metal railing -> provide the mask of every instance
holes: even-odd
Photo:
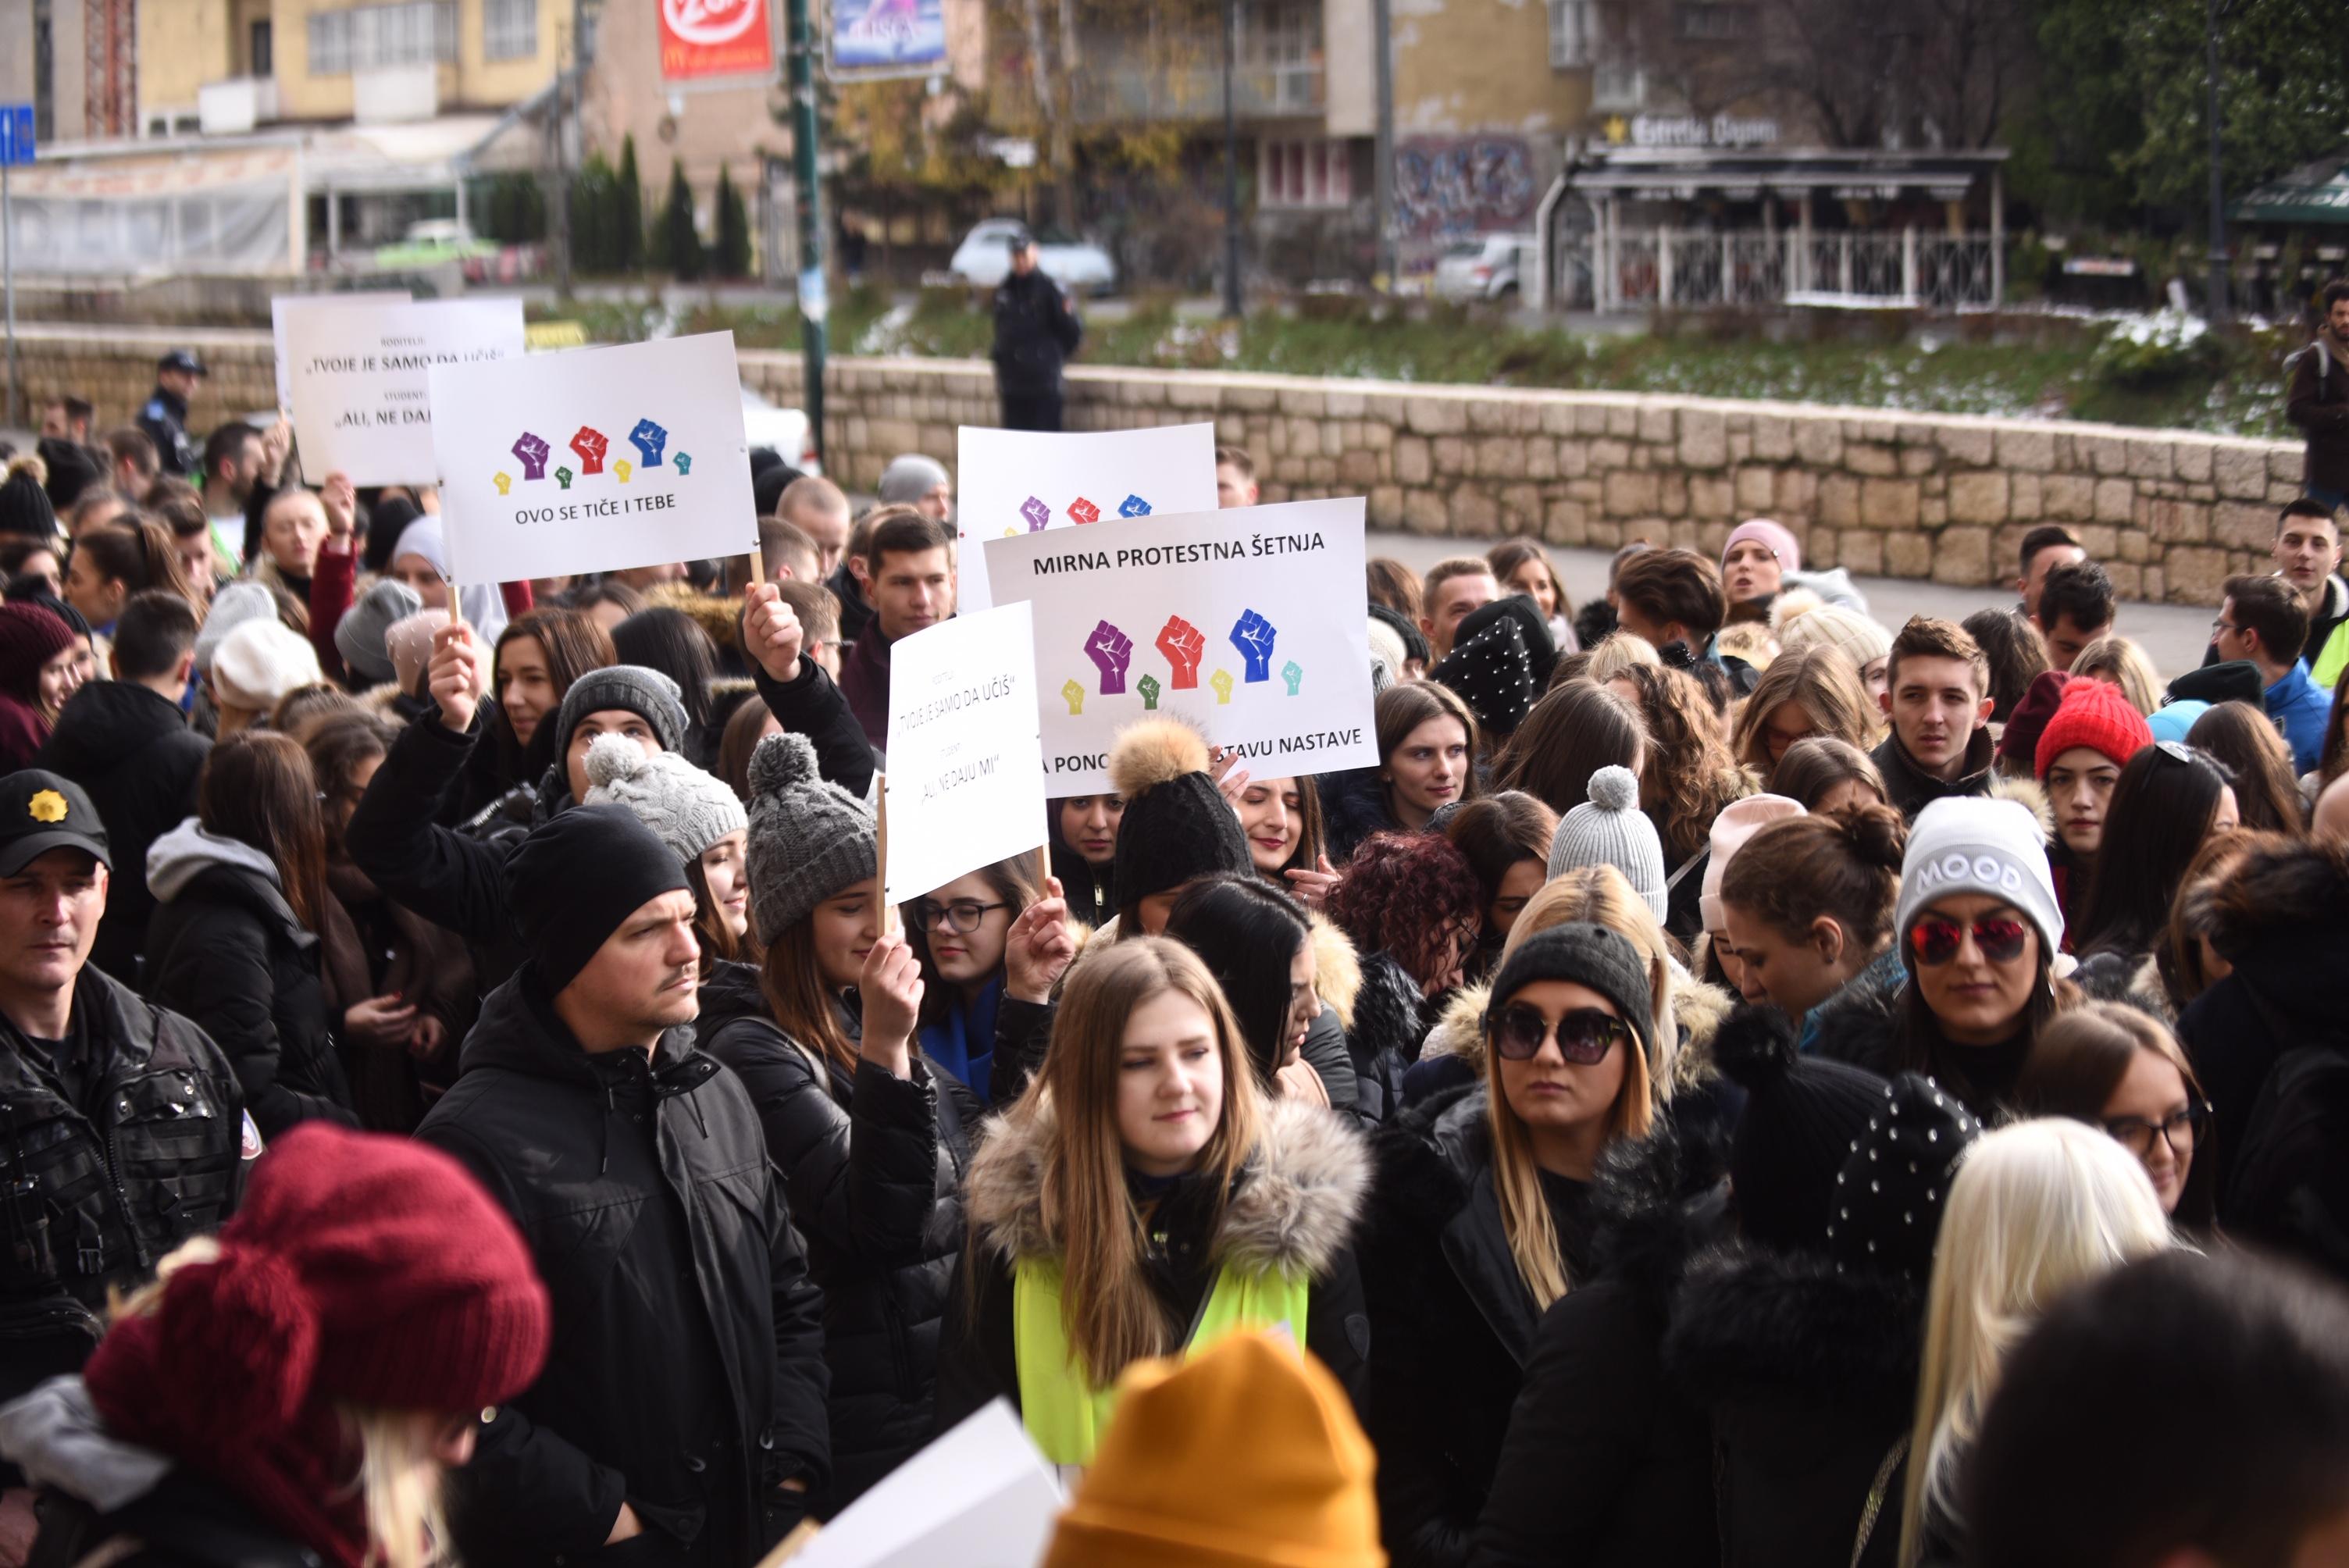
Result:
[[[1114,67],[1081,72],[1071,87],[1073,111],[1080,123],[1210,119],[1223,113],[1223,75],[1219,65],[1171,69]],[[1319,115],[1326,104],[1324,68],[1318,63],[1268,65],[1242,62],[1233,71],[1234,114],[1247,120]]]
[[[1951,234],[1914,230],[1802,234],[1797,232],[1599,229],[1560,231],[1551,253],[1557,308],[1608,313],[1789,304],[1856,304],[1949,311],[1992,308],[2000,304],[2003,279],[1989,233]]]

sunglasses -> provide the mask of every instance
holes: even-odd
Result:
[[[1546,1040],[1555,1036],[1562,1058],[1570,1065],[1589,1066],[1601,1062],[1617,1045],[1629,1039],[1630,1031],[1623,1020],[1595,1008],[1578,1008],[1566,1012],[1553,1027],[1536,1008],[1516,1005],[1487,1016],[1486,1030],[1495,1048],[1505,1060],[1528,1061],[1537,1055]]]
[[[1994,964],[2011,962],[2022,954],[2030,929],[2024,920],[2011,914],[1989,914],[1972,922],[1971,927],[1942,915],[1926,914],[1913,923],[1908,936],[1920,963],[1934,967],[1954,960],[1970,928],[1975,945],[1985,960]]]
[[[1009,907],[1005,902],[982,903],[977,900],[957,900],[944,903],[926,898],[915,902],[911,912],[917,929],[926,931],[941,924],[954,934],[968,934],[977,932],[987,913]]]

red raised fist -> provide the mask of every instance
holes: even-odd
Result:
[[[569,443],[570,448],[581,459],[583,475],[602,474],[604,459],[608,446],[608,438],[600,431],[583,426]]]

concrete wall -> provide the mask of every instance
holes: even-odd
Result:
[[[2296,445],[2099,426],[1592,392],[1525,392],[1230,374],[1079,368],[1069,378],[1071,428],[1092,430],[1203,420],[1257,457],[1265,499],[1364,493],[1374,526],[1475,539],[1531,532],[1559,545],[1608,547],[1638,538],[1715,551],[1731,525],[1748,515],[1775,515],[1805,540],[1806,563],[1985,588],[2011,580],[2021,533],[2042,521],[2069,522],[2129,598],[2214,604],[2226,575],[2265,569],[2277,507],[2298,493],[2301,453]],[[829,383],[829,470],[846,485],[869,490],[892,456],[918,449],[953,464],[957,425],[994,423],[997,407],[989,369],[977,361],[833,360]],[[163,335],[67,335],[34,326],[24,333],[25,378],[34,404],[69,387],[96,401],[101,428],[128,418],[147,393]],[[225,412],[267,408],[274,399],[266,334],[186,333],[213,369],[191,421],[201,430]],[[797,356],[745,351],[742,376],[781,404],[802,402]]]

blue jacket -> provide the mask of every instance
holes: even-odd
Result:
[[[2291,671],[2264,692],[2263,707],[2292,749],[2295,774],[2305,774],[2318,767],[2331,701],[2329,696],[2313,681],[2306,661],[2297,661]]]

